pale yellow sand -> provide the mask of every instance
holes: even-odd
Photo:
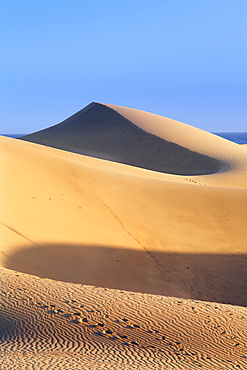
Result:
[[[247,308],[203,302],[207,301],[246,306],[247,302],[247,242],[246,224],[247,208],[247,155],[246,148],[189,126],[172,121],[152,115],[147,127],[149,114],[119,107],[114,107],[131,122],[154,134],[173,142],[173,158],[181,156],[181,147],[188,149],[190,165],[203,154],[202,168],[206,175],[172,175],[107,161],[24,141],[8,138],[1,139],[1,267],[22,272],[17,274],[3,268],[3,290],[7,295],[4,300],[4,348],[5,368],[27,367],[36,361],[38,368],[57,368],[60,360],[62,368],[108,368],[167,368],[196,369],[200,365],[206,369],[234,369],[247,363],[245,355],[246,325],[242,318]],[[78,310],[77,301],[97,309],[112,318],[103,324],[113,333],[104,333],[102,327],[94,327],[97,315],[91,319],[89,326],[74,323],[57,312],[53,313],[50,304],[54,304],[66,313]],[[175,164],[176,171],[187,170],[185,158]],[[27,306],[26,297],[49,306],[43,309],[40,305]],[[140,327],[125,328],[121,321],[124,317]],[[77,300],[73,310],[64,301],[69,299]],[[217,173],[209,174],[214,163],[220,164]],[[92,288],[71,283],[93,285],[107,288]],[[153,328],[163,334],[144,331]],[[118,145],[124,147],[124,141],[120,136]],[[140,147],[136,158],[142,158]],[[157,334],[170,338],[164,341]],[[30,275],[55,280],[43,280]],[[127,338],[117,336],[121,331]],[[202,300],[196,303],[187,299]],[[157,294],[165,297],[144,294]],[[113,291],[108,288],[124,291]]]

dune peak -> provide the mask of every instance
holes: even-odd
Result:
[[[177,175],[200,175],[211,174],[224,169],[228,166],[224,161],[204,153],[201,153],[188,146],[182,144],[175,138],[180,136],[178,128],[184,124],[159,116],[137,110],[94,102],[92,102],[84,108],[70,117],[60,123],[40,131],[22,137],[19,139],[33,142],[76,153],[108,160],[142,168],[155,171]],[[168,131],[173,130],[174,138],[166,137],[166,131],[169,127]],[[165,132],[160,135],[160,128]],[[200,130],[201,137],[205,133]],[[153,120],[154,115],[157,118],[155,122]],[[173,122],[177,122],[173,129]],[[186,129],[190,131],[189,125]],[[192,130],[198,130],[192,127]]]

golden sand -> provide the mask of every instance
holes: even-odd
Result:
[[[247,207],[247,148],[185,124],[149,113],[116,106],[93,103],[60,124],[25,137],[21,140],[1,137],[1,221],[2,310],[3,369],[58,369],[90,368],[101,369],[231,369],[247,366],[246,340],[247,270],[247,235],[246,231]]]

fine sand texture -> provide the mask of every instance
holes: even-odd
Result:
[[[245,369],[247,365],[246,333],[247,279],[247,152],[245,147],[185,124],[149,113],[122,107],[97,103],[93,103],[60,124],[19,139],[0,137],[1,153],[0,233],[1,237],[1,327],[2,369]]]
[[[1,369],[67,369],[143,369],[211,369],[246,369],[247,357],[246,351],[247,317],[245,308],[237,306],[137,293],[61,282],[3,269],[1,279],[1,354]]]

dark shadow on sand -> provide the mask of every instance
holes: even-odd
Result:
[[[195,299],[247,306],[247,255],[191,254],[169,253],[139,251],[122,247],[116,247],[81,245],[46,245],[24,248],[6,258],[5,267],[11,269],[51,279],[123,290]]]

